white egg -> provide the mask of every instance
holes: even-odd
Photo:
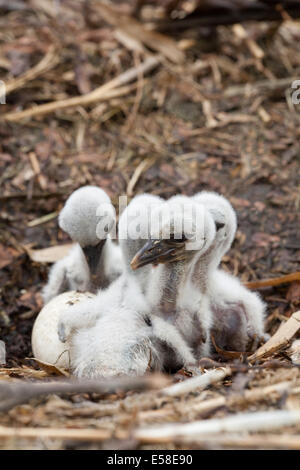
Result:
[[[55,297],[42,308],[35,321],[32,332],[32,339],[31,337],[33,355],[37,359],[43,362],[54,365],[60,368],[69,369],[70,359],[70,345],[69,341],[62,343],[59,339],[57,330],[60,315],[68,305],[84,301],[88,298],[94,297],[94,295],[88,292],[86,293],[82,293],[74,291],[69,291]]]

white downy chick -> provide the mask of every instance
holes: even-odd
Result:
[[[94,378],[123,375],[142,375],[152,368],[160,370],[159,357],[151,341],[151,333],[152,327],[148,317],[144,310],[144,300],[136,288],[135,283],[130,281],[128,285],[121,285],[120,278],[107,289],[113,294],[116,289],[115,295],[118,301],[105,303],[101,295],[93,302],[92,309],[96,309],[98,318],[93,327],[80,329],[71,335],[71,364],[73,373],[78,377]],[[124,287],[126,299],[131,299],[131,302],[120,302],[120,291]],[[89,313],[85,309],[84,314]]]
[[[85,186],[73,192],[66,202],[59,216],[59,225],[61,229],[68,233],[72,240],[77,243],[66,257],[54,264],[50,271],[48,283],[43,290],[43,298],[46,303],[58,294],[68,290],[89,291],[95,292],[100,288],[104,288],[121,274],[123,268],[121,250],[112,240],[109,235],[115,225],[115,211],[107,194],[100,188],[93,186]]]
[[[265,306],[258,295],[245,288],[238,279],[218,268],[224,254],[229,250],[234,238],[237,226],[237,221],[235,212],[229,201],[217,193],[203,191],[193,196],[193,200],[205,206],[211,214],[216,224],[216,236],[214,247],[209,256],[208,289],[213,315],[213,320],[212,333],[218,347],[222,349],[237,351],[245,351],[250,340],[253,342],[252,347],[256,347],[257,342],[268,337],[264,333],[264,322]]]
[[[146,281],[150,267],[147,267],[138,273],[132,270],[130,266],[131,259],[148,238],[151,207],[157,207],[162,201],[160,197],[144,194],[135,197],[121,214],[119,222],[119,240],[122,257],[123,274],[107,289],[102,290],[97,297],[97,301],[88,301],[86,305],[86,313],[82,314],[82,307],[78,308],[73,308],[68,312],[64,312],[59,327],[59,333],[62,339],[65,339],[75,330],[95,325],[105,309],[109,309],[116,308],[122,304],[127,295],[127,287],[130,281],[136,288],[136,293],[140,294],[132,297],[134,299],[129,299],[133,304],[138,301],[140,296],[142,297],[142,287]],[[100,307],[101,303],[106,307]]]
[[[162,207],[165,202],[161,197],[148,194],[143,194],[135,197],[121,215],[119,223],[119,240],[125,260],[125,265],[129,276],[135,278],[138,284],[142,294],[146,293],[152,275],[157,275],[153,271],[151,265],[144,265],[137,270],[133,270],[130,264],[136,254],[145,244],[149,239],[151,235],[151,227],[152,213]],[[195,360],[191,350],[176,327],[158,316],[153,308],[146,307],[152,326],[152,344],[154,344],[160,359],[160,366],[165,371],[174,371],[179,369],[184,365],[194,364]],[[172,357],[172,363],[176,363],[175,367],[168,366],[170,362],[169,357]]]
[[[167,201],[164,205],[153,212],[151,220],[151,228],[150,239],[133,259],[131,264],[134,270],[151,263],[154,267],[148,285],[146,297],[153,311],[157,311],[164,321],[174,326],[187,344],[197,360],[210,353],[210,331],[212,315],[206,290],[207,260],[207,255],[215,238],[215,224],[209,212],[186,196],[176,196]],[[196,264],[201,275],[196,285],[193,278],[193,274]],[[176,368],[178,364],[172,364],[172,358],[170,358],[170,368]]]

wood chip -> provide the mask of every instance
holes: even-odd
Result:
[[[32,360],[36,362],[40,367],[42,369],[50,375],[54,375],[59,376],[68,377],[70,376],[69,372],[64,369],[58,367],[52,364],[46,363],[36,358],[30,358],[30,360]]]
[[[61,259],[66,256],[74,245],[73,243],[69,244],[53,246],[48,248],[37,250],[32,249],[24,244],[23,247],[28,255],[32,261],[42,263],[53,263]]]

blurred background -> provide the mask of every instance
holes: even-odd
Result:
[[[71,191],[85,184],[99,185],[109,194],[117,208],[118,196],[149,192],[167,198],[176,193],[191,195],[203,189],[217,191],[228,197],[238,214],[239,227],[233,247],[224,260],[223,267],[247,282],[294,273],[300,271],[299,210],[300,203],[299,166],[300,108],[293,84],[300,76],[300,6],[298,1],[214,0],[117,1],[106,3],[95,0],[0,0],[0,78],[5,86],[5,102],[0,107],[0,337],[6,344],[8,365],[26,364],[25,356],[31,356],[30,337],[33,322],[42,305],[40,291],[46,281],[50,263],[35,251],[69,242],[65,234],[57,228],[57,215]],[[267,331],[272,332],[299,307],[300,283],[297,279],[291,283],[265,289],[261,292],[268,304]]]

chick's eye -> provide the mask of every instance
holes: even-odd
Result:
[[[225,226],[225,224],[220,222],[216,222],[215,226],[216,224],[216,230],[218,231]]]
[[[113,221],[106,223],[106,224],[103,229],[103,230],[106,234],[110,233],[110,232],[112,229],[114,225],[114,222]]]

